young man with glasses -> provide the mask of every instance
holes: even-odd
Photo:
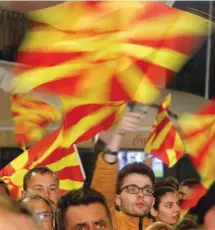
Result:
[[[129,112],[124,116],[114,132],[111,140],[102,153],[99,155],[91,186],[102,193],[106,197],[112,216],[114,229],[121,230],[141,230],[147,227],[152,222],[147,217],[154,203],[153,192],[153,187],[155,179],[155,175],[150,167],[142,163],[133,163],[127,165],[118,172],[117,152],[119,151],[122,138],[126,133],[136,130],[143,115],[137,113]],[[120,210],[121,211],[115,211],[115,203]]]

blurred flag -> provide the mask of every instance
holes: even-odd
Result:
[[[151,133],[150,133],[146,144],[144,150],[148,153],[149,153],[158,158],[171,168],[184,154],[185,150],[183,143],[179,134],[176,128],[170,118],[168,114],[168,110],[171,102],[171,95],[168,95],[163,101],[161,104],[156,116],[152,129]]]
[[[133,2],[93,2],[86,1],[82,2],[68,2],[44,9],[28,13],[30,20],[36,22],[28,32],[20,48],[17,61],[29,65],[27,69],[17,71],[17,75],[12,82],[12,91],[18,93],[41,93],[56,96],[62,104],[63,116],[62,128],[60,134],[62,141],[59,147],[68,148],[73,144],[91,137],[100,131],[109,127],[117,118],[118,113],[114,103],[121,103],[125,101],[136,101],[144,103],[151,103],[159,95],[160,90],[164,88],[174,74],[180,70],[207,36],[208,28],[208,21],[200,17],[169,7],[162,3],[154,2],[143,2],[139,1]],[[79,106],[84,106],[81,110]]]
[[[44,133],[44,129],[48,124],[55,123],[59,120],[61,115],[59,111],[52,105],[26,94],[13,94],[11,97],[11,111],[15,129],[15,134],[17,143],[22,144],[27,143],[33,141],[38,141],[43,137]]]
[[[64,110],[64,117],[62,123],[62,137],[63,139],[62,146],[67,147],[74,143],[79,143],[94,137],[97,134],[103,130],[106,130],[117,123],[121,116],[124,111],[126,103],[120,102],[116,102],[101,104],[82,104],[76,105],[74,100],[66,100],[62,99],[62,103]],[[79,102],[80,104],[80,99]]]
[[[70,96],[77,98],[85,98],[85,103],[103,103],[109,101],[136,101],[144,103],[149,103],[153,102],[175,73],[179,71],[205,39],[208,32],[208,21],[198,16],[168,6],[161,2],[123,1],[116,2],[108,1],[84,1],[82,2],[69,2],[28,13],[28,17],[36,23],[28,32],[20,48],[17,60],[30,66],[27,70],[21,71],[13,81],[12,87],[16,92],[25,93],[33,91],[51,93],[58,96]]]
[[[99,132],[108,128],[116,122],[120,115],[125,105],[121,103],[113,103],[105,106],[96,104],[75,106],[72,110],[67,111],[66,115],[61,127],[51,133],[33,146],[28,150],[24,152],[13,161],[0,171],[0,177],[5,180],[12,192],[12,195],[14,199],[18,198],[22,189],[23,177],[28,170],[37,166],[47,166],[54,170],[60,178],[60,187],[62,191],[67,191],[80,186],[83,184],[84,177],[82,171],[82,166],[78,158],[78,154],[74,150],[73,143],[78,143],[87,140],[95,135]]]
[[[57,96],[62,105],[64,128],[69,127],[68,119],[72,124],[71,112],[75,106],[87,104],[105,104],[115,101],[137,101],[145,103],[149,103],[154,100],[176,72],[184,65],[207,36],[208,26],[208,21],[198,16],[169,7],[162,3],[156,2],[143,2],[139,1],[131,2],[93,2],[86,1],[82,2],[69,2],[28,13],[28,17],[34,22],[32,27],[28,32],[20,48],[17,60],[28,66],[17,71],[17,75],[12,82],[12,89],[17,93],[25,93],[34,92]],[[73,139],[65,138],[67,147],[73,143]],[[69,137],[72,132],[65,131],[65,137]],[[104,113],[102,113],[100,118],[104,120]],[[104,110],[108,107],[104,106]]]
[[[183,133],[183,137],[186,145],[186,151],[191,157],[193,163],[202,178],[202,183],[208,188],[214,180],[215,174],[215,99],[213,99],[204,107],[200,110],[194,113],[186,114],[181,115],[179,122]]]
[[[61,102],[63,107],[62,112],[62,120],[61,124],[62,128],[61,132],[64,140],[62,145],[69,148],[71,144],[81,142],[91,138],[102,130],[106,130],[117,122],[125,108],[125,103],[121,102],[113,102],[101,104],[83,104],[83,100],[77,100],[70,98],[61,97]],[[45,132],[45,126],[55,122],[60,119],[60,111],[52,105],[42,101],[40,99],[24,94],[16,94],[12,96],[11,110],[12,108],[12,116],[14,121],[16,138],[19,144],[34,142],[40,140]]]

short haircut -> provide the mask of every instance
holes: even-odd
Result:
[[[10,191],[7,185],[4,180],[0,179],[0,185],[3,185],[5,189],[8,196],[10,196]]]
[[[69,207],[74,206],[79,206],[84,205],[86,206],[92,204],[98,203],[104,206],[108,218],[111,224],[112,224],[111,218],[111,214],[106,202],[105,197],[99,192],[93,189],[89,188],[81,188],[79,189],[75,189],[67,193],[60,198],[57,204],[57,224],[60,230],[65,230],[66,228],[65,219],[66,213]]]
[[[55,172],[49,168],[45,166],[39,166],[41,167],[36,167],[29,170],[25,175],[23,179],[23,190],[26,191],[27,189],[27,184],[29,180],[30,180],[33,173],[37,173],[42,174],[42,175],[47,173],[51,174],[56,177],[56,178],[59,184],[59,179]]]
[[[161,198],[168,193],[173,193],[177,194],[177,191],[172,188],[173,187],[169,187],[163,186],[165,187],[160,187],[155,190],[153,194],[153,195],[155,199],[154,206],[152,207],[156,210],[160,209],[159,208],[159,205],[161,201]]]
[[[156,189],[160,187],[170,187],[177,190],[179,189],[179,183],[177,179],[173,177],[167,177],[162,180],[155,183],[155,187],[154,188]]]
[[[121,189],[123,184],[124,178],[129,175],[134,173],[146,176],[148,176],[152,182],[153,186],[155,181],[155,176],[153,171],[148,165],[141,163],[136,162],[127,165],[120,170],[118,174],[116,188],[116,193],[119,194],[120,194]]]
[[[156,222],[154,223],[153,223],[146,228],[146,230],[171,230],[174,229],[170,226],[164,223],[160,222]]]
[[[181,182],[180,186],[186,186],[190,188],[192,188],[202,183],[199,183],[201,182],[195,179],[186,179],[188,180],[183,180],[185,181]]]
[[[17,202],[21,204],[23,204],[25,200],[29,199],[30,200],[41,200],[48,205],[50,209],[54,216],[54,211],[52,202],[49,200],[45,198],[40,195],[31,193],[30,193],[28,194],[24,197],[20,198]]]
[[[164,183],[165,185],[164,186],[174,187],[173,188],[178,190],[179,188],[179,183],[177,179],[174,177],[170,176],[165,178],[164,179]]]

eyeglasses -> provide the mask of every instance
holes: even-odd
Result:
[[[147,196],[151,196],[153,195],[153,191],[152,187],[149,186],[145,186],[141,188],[136,185],[129,185],[125,186],[125,187],[121,189],[120,193],[124,190],[130,194],[138,194],[140,190],[141,190],[143,194]]]
[[[51,212],[41,212],[36,214],[39,219],[39,220],[44,221],[49,221],[53,219],[54,218],[54,214]]]

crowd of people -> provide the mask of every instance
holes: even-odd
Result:
[[[58,176],[52,170],[45,166],[33,168],[27,172],[23,179],[23,188],[22,197],[17,201],[12,201],[10,197],[10,192],[7,186],[3,180],[0,181],[0,225],[1,229],[25,230],[92,230],[96,229],[115,230],[141,230],[145,229],[150,230],[195,230],[199,229],[210,230],[215,230],[214,216],[215,212],[215,195],[214,197],[215,184],[204,194],[196,204],[189,202],[190,197],[195,195],[195,187],[201,185],[199,181],[192,179],[184,181],[180,184],[175,178],[171,177],[164,178],[161,182],[156,180],[153,170],[147,165],[143,163],[134,163],[128,164],[118,171],[118,162],[117,153],[120,149],[120,144],[124,135],[135,130],[143,116],[137,113],[130,112],[123,116],[121,121],[114,130],[111,141],[104,147],[98,157],[91,185],[79,189],[75,189],[65,194],[61,194]],[[188,200],[188,205],[184,210],[182,202]]]

